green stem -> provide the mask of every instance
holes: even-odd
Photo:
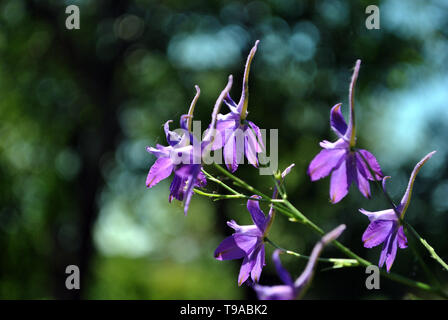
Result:
[[[214,162],[214,167],[218,169],[221,173],[233,180],[239,186],[244,188],[253,193],[265,198],[269,198],[270,200],[270,197],[258,190],[248,184],[225,169],[221,166],[215,163]]]
[[[340,266],[355,266],[359,265],[358,261],[354,259],[331,258],[330,258],[319,258],[316,260],[323,262],[334,263],[335,267]],[[285,249],[281,247],[276,244],[271,240],[269,238],[265,238],[265,241],[277,249],[281,250],[287,254],[292,255],[296,257],[301,258],[308,260],[310,259],[310,256],[300,254],[294,251]]]
[[[429,244],[426,240],[421,237],[417,232],[409,223],[405,222],[405,225],[411,232],[422,244],[429,252],[432,258],[436,260],[439,264],[443,266],[444,269],[448,271],[448,264],[440,258],[440,257],[433,248]]]
[[[235,184],[247,190],[253,194],[259,195],[260,196],[264,199],[271,202],[276,202],[280,204],[276,206],[277,210],[278,208],[282,209],[286,209],[282,204],[284,203],[283,198],[282,200],[272,201],[275,200],[258,190],[241,179],[237,177],[218,164],[214,163],[214,167],[220,172],[229,178],[234,181]]]
[[[203,191],[196,188],[193,188],[194,192],[197,194],[211,198],[215,198],[215,200],[228,199],[247,199],[250,198],[242,194],[234,194],[230,195],[218,194],[208,193]]]
[[[221,180],[217,179],[203,169],[202,170],[202,171],[210,181],[212,181],[222,186],[233,194],[235,195],[239,195],[241,194],[223,182]]]

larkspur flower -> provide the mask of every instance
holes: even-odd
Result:
[[[223,240],[215,251],[214,255],[217,260],[231,260],[244,258],[238,278],[238,284],[239,286],[249,278],[250,283],[258,282],[263,268],[265,265],[265,253],[264,240],[271,226],[275,216],[275,211],[272,204],[267,217],[260,208],[258,199],[262,197],[254,195],[247,201],[247,208],[255,225],[240,226],[233,220],[227,222],[227,225],[235,230],[235,233]],[[284,179],[294,166],[293,163],[282,172],[281,177],[277,182],[280,186]],[[277,187],[274,187],[273,200],[277,197],[278,191]]]
[[[294,282],[288,272],[282,267],[279,255],[282,251],[278,249],[275,250],[272,257],[279,277],[283,282],[283,285],[267,286],[256,284],[253,287],[256,292],[259,299],[262,300],[292,300],[298,298],[303,294],[310,283],[311,283],[317,261],[324,247],[329,243],[338,238],[345,228],[345,225],[341,225],[336,228],[324,236],[314,247],[308,262],[302,274]]]
[[[371,248],[379,245],[383,242],[383,246],[379,261],[379,266],[382,267],[386,263],[387,272],[389,272],[395,259],[398,247],[404,250],[407,246],[407,239],[400,221],[403,217],[409,205],[414,182],[417,174],[425,162],[431,158],[435,151],[433,151],[424,157],[414,168],[412,173],[405,193],[399,205],[395,208],[375,212],[371,212],[363,209],[358,210],[369,218],[370,223],[363,235],[362,240],[364,243],[364,247]],[[388,177],[389,176],[383,178],[383,188],[385,191],[385,183]]]
[[[223,240],[215,251],[214,255],[217,260],[231,260],[244,258],[238,278],[238,285],[244,283],[250,275],[252,281],[257,282],[261,275],[262,269],[265,265],[265,254],[264,239],[270,223],[272,215],[266,216],[260,208],[258,200],[249,199],[247,203],[247,208],[251,215],[254,225],[250,225],[240,226],[233,220],[227,222],[227,225],[235,230],[235,233]],[[258,199],[262,197],[253,195],[255,196],[250,197]]]
[[[311,162],[307,171],[312,181],[318,180],[331,174],[330,189],[330,199],[332,203],[336,203],[343,199],[347,194],[352,183],[355,183],[360,191],[366,198],[370,198],[370,187],[369,180],[381,180],[383,176],[381,169],[375,157],[369,151],[361,149],[355,149],[356,138],[355,131],[354,98],[354,88],[358,75],[361,61],[357,60],[351,82],[349,93],[350,116],[348,125],[347,125],[341,111],[341,104],[334,105],[330,112],[330,123],[333,130],[339,138],[336,142],[332,143],[325,140],[319,144],[323,149]]]
[[[196,90],[196,94],[190,106],[188,114],[181,116],[180,125],[183,130],[182,135],[169,130],[169,124],[172,120],[167,121],[164,126],[168,146],[164,146],[157,144],[156,148],[151,147],[147,147],[147,151],[155,155],[157,159],[149,171],[146,181],[147,188],[151,188],[159,182],[169,177],[174,171],[174,177],[170,186],[169,203],[174,199],[184,202],[184,213],[187,214],[192,195],[194,191],[194,187],[202,187],[206,185],[206,178],[202,171],[201,157],[203,149],[211,145],[213,136],[208,134],[200,144],[200,151],[194,149],[197,144],[195,138],[191,132],[191,122],[195,106],[200,94],[199,86],[195,86]],[[212,117],[211,126],[215,127],[217,112],[225,96],[231,88],[232,82],[232,76],[230,76],[228,83],[216,102]]]
[[[228,93],[223,100],[230,110],[226,115],[218,114],[216,128],[221,135],[221,139],[217,139],[213,146],[214,150],[223,147],[225,164],[230,172],[235,172],[242,161],[243,154],[245,155],[249,163],[256,167],[259,165],[257,154],[264,150],[264,145],[259,127],[252,122],[246,119],[248,112],[248,84],[250,68],[252,60],[256,52],[259,41],[257,40],[254,46],[251,50],[247,60],[244,73],[241,97],[237,105]]]

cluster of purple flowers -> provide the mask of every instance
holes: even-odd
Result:
[[[369,151],[356,148],[354,100],[354,90],[360,67],[361,60],[357,60],[349,89],[349,103],[350,109],[348,126],[342,114],[340,103],[331,108],[330,115],[330,126],[339,139],[333,143],[325,140],[319,144],[323,149],[311,162],[308,168],[308,174],[313,182],[331,174],[330,185],[330,201],[334,204],[342,200],[348,193],[350,186],[354,181],[360,191],[366,198],[370,198],[370,188],[369,181],[382,181],[382,187],[386,195],[385,182],[389,176],[384,176],[376,158]],[[415,167],[411,175],[407,189],[399,206],[393,205],[392,209],[374,212],[370,212],[363,209],[358,210],[369,218],[370,223],[362,238],[365,248],[371,248],[383,244],[379,264],[381,268],[385,262],[388,273],[395,259],[398,246],[402,249],[407,248],[407,239],[402,226],[402,220],[409,203],[413,185],[417,173],[423,165],[435,152],[435,150],[424,157]]]
[[[240,162],[238,157],[244,154],[248,162],[255,167],[259,167],[258,154],[265,148],[258,126],[246,119],[248,114],[248,82],[250,67],[258,45],[258,40],[248,55],[244,73],[241,96],[238,103],[234,102],[229,93],[232,85],[232,75],[218,98],[213,109],[211,122],[204,138],[200,142],[191,132],[191,124],[195,106],[200,94],[200,89],[196,85],[196,94],[191,104],[188,114],[182,115],[180,120],[181,134],[171,131],[169,127],[170,120],[165,123],[164,128],[168,146],[147,147],[147,151],[155,155],[157,159],[150,169],[145,183],[149,189],[173,174],[173,179],[170,186],[169,202],[175,199],[184,202],[184,213],[187,214],[191,198],[195,187],[204,187],[207,181],[202,169],[202,156],[205,151],[223,149],[225,163],[229,171],[235,172]],[[345,225],[341,225],[324,236],[314,247],[305,270],[297,280],[293,281],[288,272],[282,267],[279,256],[282,250],[275,250],[272,257],[279,276],[284,284],[276,286],[263,286],[258,284],[265,262],[265,241],[276,214],[272,203],[269,212],[266,216],[260,208],[261,197],[254,195],[247,202],[247,209],[252,217],[253,225],[240,225],[233,220],[226,223],[235,231],[232,235],[224,239],[216,249],[214,255],[217,260],[243,259],[238,278],[238,286],[246,282],[252,286],[260,299],[293,299],[299,297],[311,281],[318,258],[324,246],[336,239],[345,230]],[[366,150],[356,148],[356,134],[354,104],[354,90],[360,67],[360,59],[356,63],[349,90],[349,120],[347,124],[341,111],[341,104],[336,104],[330,111],[330,125],[338,138],[334,143],[325,140],[320,143],[322,149],[310,163],[307,172],[312,182],[330,175],[330,201],[333,205],[339,202],[347,195],[352,184],[356,185],[360,192],[367,198],[371,197],[370,182],[381,183],[385,192],[385,182],[388,177],[383,175],[381,168],[373,154]],[[407,248],[407,239],[404,232],[402,220],[410,201],[413,185],[417,174],[421,167],[435,152],[431,152],[414,167],[407,189],[399,205],[383,211],[370,212],[363,209],[358,210],[368,217],[370,222],[362,237],[365,248],[370,248],[383,244],[379,264],[380,268],[385,262],[388,273],[393,264],[398,248]],[[281,178],[277,179],[272,200],[277,197],[278,189],[293,166],[292,164],[281,174]],[[229,109],[229,113],[225,114],[218,113],[223,102]],[[236,136],[239,131],[245,133],[243,144]]]
[[[164,126],[168,147],[157,145],[156,148],[147,147],[147,151],[155,155],[157,159],[151,168],[147,177],[146,184],[149,189],[162,180],[170,176],[174,171],[174,177],[170,187],[170,201],[174,198],[180,201],[184,201],[184,212],[187,214],[194,187],[202,187],[206,185],[206,179],[201,171],[202,167],[201,163],[203,154],[211,150],[223,149],[225,162],[229,170],[235,172],[240,162],[239,156],[244,154],[249,162],[255,167],[259,165],[257,156],[264,148],[263,142],[259,127],[252,122],[246,119],[248,113],[247,109],[248,103],[248,80],[251,63],[257,49],[258,42],[257,40],[248,57],[245,69],[241,97],[238,104],[234,102],[229,93],[233,82],[232,76],[230,74],[227,85],[221,93],[216,102],[212,115],[212,119],[204,139],[199,144],[201,148],[195,148],[198,144],[190,130],[195,106],[200,94],[200,88],[196,86],[197,93],[191,104],[188,114],[181,116],[180,124],[183,134],[178,134],[169,130],[169,124],[172,120],[167,121]],[[218,112],[223,101],[229,108],[230,112],[224,115]],[[244,139],[243,144],[237,137],[241,132]]]

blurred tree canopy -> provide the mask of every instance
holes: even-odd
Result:
[[[242,224],[250,221],[243,201],[213,202],[195,195],[187,218],[178,203],[168,204],[168,182],[164,182],[148,191],[145,186],[146,173],[156,158],[144,151],[147,145],[165,144],[162,123],[171,118],[177,123],[180,115],[185,113],[194,95],[194,84],[202,87],[194,118],[208,124],[212,107],[229,74],[234,74],[233,96],[238,96],[246,55],[257,38],[261,41],[251,70],[249,118],[264,129],[279,128],[279,169],[293,163],[297,164],[286,182],[291,202],[327,230],[341,223],[348,224],[341,241],[375,263],[379,257],[379,249],[365,250],[360,239],[368,220],[357,211],[361,207],[375,212],[388,206],[374,186],[373,200],[364,199],[355,189],[337,206],[328,202],[328,178],[311,184],[305,170],[319,148],[318,141],[335,138],[329,127],[329,109],[340,101],[346,114],[348,89],[352,68],[357,58],[363,60],[356,92],[358,144],[375,153],[386,175],[392,175],[390,190],[397,201],[401,197],[414,163],[431,150],[439,150],[419,175],[407,218],[444,258],[448,258],[448,244],[446,240],[448,179],[447,159],[448,113],[447,108],[448,4],[441,0],[425,1],[259,0],[249,1],[161,0],[108,1],[4,0],[0,6],[0,299],[65,299],[70,298],[123,299],[207,299],[255,298],[252,290],[236,286],[240,261],[220,262],[213,260],[213,250],[230,231],[224,222],[232,217]],[[425,297],[421,293],[383,279],[380,291],[370,292],[364,286],[365,276],[363,268],[326,271],[320,266],[307,297],[340,299]],[[318,238],[303,226],[292,224],[279,215],[270,237],[283,246],[307,255]],[[427,282],[412,249],[400,250],[392,271]],[[273,181],[246,164],[237,171],[239,176],[269,193]],[[65,289],[65,267],[71,264],[79,265],[82,277],[80,290]],[[367,31],[365,8],[373,3],[381,9],[381,29]],[[81,18],[80,30],[65,29],[66,7],[71,4],[79,5]],[[269,285],[278,281],[270,260],[270,247],[261,281]],[[295,277],[301,272],[304,261],[285,256],[284,263]],[[419,249],[421,255],[447,287],[447,278],[425,252]],[[341,256],[332,248],[326,248],[323,257]]]

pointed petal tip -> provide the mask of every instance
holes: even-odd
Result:
[[[389,179],[392,177],[390,176],[384,176],[382,180],[382,187],[384,192],[387,192],[386,187],[386,183],[387,179]]]
[[[293,162],[292,164],[285,169],[281,174],[282,179],[284,179],[286,176],[287,175],[289,174],[291,170],[295,165]],[[309,169],[308,167],[307,172],[309,175]]]
[[[335,204],[339,201],[336,201],[334,194],[330,199],[330,203],[333,204]]]
[[[167,120],[162,126],[168,129],[169,131],[169,124],[174,121],[172,120]]]
[[[258,45],[260,41],[258,40],[256,40],[251,50],[250,55],[254,55],[258,47]]]
[[[342,224],[340,225],[329,232],[322,238],[323,243],[326,244],[337,239],[342,233],[346,228],[346,224]]]
[[[344,117],[341,110],[342,103],[338,103],[331,108],[330,113],[330,125],[337,135],[342,138],[345,134],[347,130],[347,125]]]
[[[339,199],[336,199],[336,197],[334,194],[330,200],[331,205],[332,204],[336,204],[340,202],[342,199],[343,198]]]
[[[433,151],[429,153],[416,164],[410,176],[407,188],[399,205],[402,217],[403,217],[410,203],[411,196],[413,188],[414,183],[416,179],[418,173],[423,166],[436,152],[437,151]]]
[[[335,110],[338,110],[340,107],[341,109],[342,103],[338,103],[331,108],[331,112]]]
[[[436,150],[435,150],[431,152],[426,156],[429,158],[430,158],[438,151]]]
[[[429,153],[420,160],[421,161],[417,163],[416,167],[422,167],[437,151],[433,150],[435,151],[433,151]]]
[[[221,253],[215,252],[214,254],[214,258],[217,260],[221,261],[223,260],[222,255]]]

